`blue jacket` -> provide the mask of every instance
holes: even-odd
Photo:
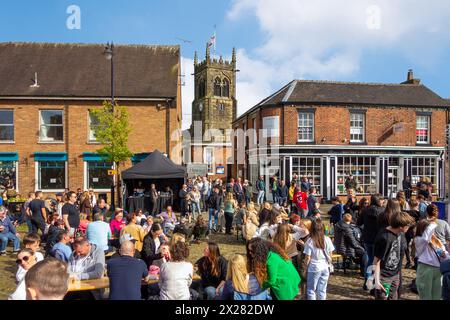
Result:
[[[262,290],[255,276],[252,273],[249,278],[249,294],[239,292],[234,290],[231,280],[227,280],[223,288],[222,294],[220,298],[222,300],[272,300],[267,290]]]
[[[17,233],[16,229],[12,223],[10,218],[7,214],[3,220],[0,220],[0,225],[4,226],[4,230],[1,232],[0,233],[5,234],[9,232],[13,233],[11,234],[15,234]]]
[[[259,178],[256,183],[256,187],[258,191],[265,191],[265,182],[263,180],[259,180]]]
[[[282,198],[287,198],[288,196],[289,189],[288,189],[287,185],[282,186],[280,185],[279,185],[277,190],[278,192],[278,196]]]

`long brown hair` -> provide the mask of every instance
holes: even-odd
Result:
[[[247,242],[246,248],[247,250],[247,254],[248,270],[254,273],[258,281],[261,286],[267,279],[267,258],[270,251],[277,254],[286,261],[290,259],[286,253],[278,244],[267,241],[260,238],[254,238]]]
[[[211,271],[211,275],[216,276],[220,275],[219,274],[219,265],[218,260],[219,262],[219,257],[221,256],[219,247],[218,246],[215,242],[208,242],[208,248],[209,254],[203,262],[203,269],[207,270],[210,269]]]
[[[273,242],[277,244],[284,250],[286,250],[286,246],[290,236],[291,229],[289,225],[287,224],[279,224],[276,233],[273,239]]]
[[[325,240],[324,227],[323,223],[320,219],[316,219],[318,220],[313,221],[310,233],[310,238],[312,239],[314,246],[318,249],[325,249]]]

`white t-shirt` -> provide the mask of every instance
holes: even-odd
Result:
[[[314,245],[312,239],[308,239],[305,244],[304,253],[312,258],[311,259],[308,268],[308,272],[315,272],[322,271],[328,268],[328,264],[324,251],[325,250],[331,260],[331,252],[335,250],[333,243],[329,237],[325,236],[325,249],[317,249]]]
[[[191,285],[193,276],[193,267],[191,263],[187,262],[167,262],[161,265],[159,282],[160,290],[160,300],[190,300],[190,295],[189,286]]]
[[[19,265],[16,275],[16,282],[19,283],[21,282],[24,277],[26,273],[26,271],[23,267]],[[35,252],[34,254],[36,258],[36,262],[40,262],[40,261],[44,260],[44,257],[42,253],[40,252]]]
[[[26,300],[26,289],[24,276],[21,281],[19,283],[14,293],[13,293],[9,296],[8,300]],[[25,272],[26,274],[26,271]]]

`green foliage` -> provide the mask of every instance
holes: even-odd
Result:
[[[93,128],[97,141],[104,146],[96,152],[98,153],[106,158],[106,160],[117,163],[128,160],[133,155],[128,148],[128,137],[131,130],[128,118],[128,113],[125,107],[115,105],[113,114],[113,107],[110,101],[104,101],[102,108],[90,110],[96,124]]]

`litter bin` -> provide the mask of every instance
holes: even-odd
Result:
[[[445,220],[445,217],[446,203],[442,201],[438,201],[434,202],[431,202],[438,207],[439,214],[438,217],[440,219]]]

